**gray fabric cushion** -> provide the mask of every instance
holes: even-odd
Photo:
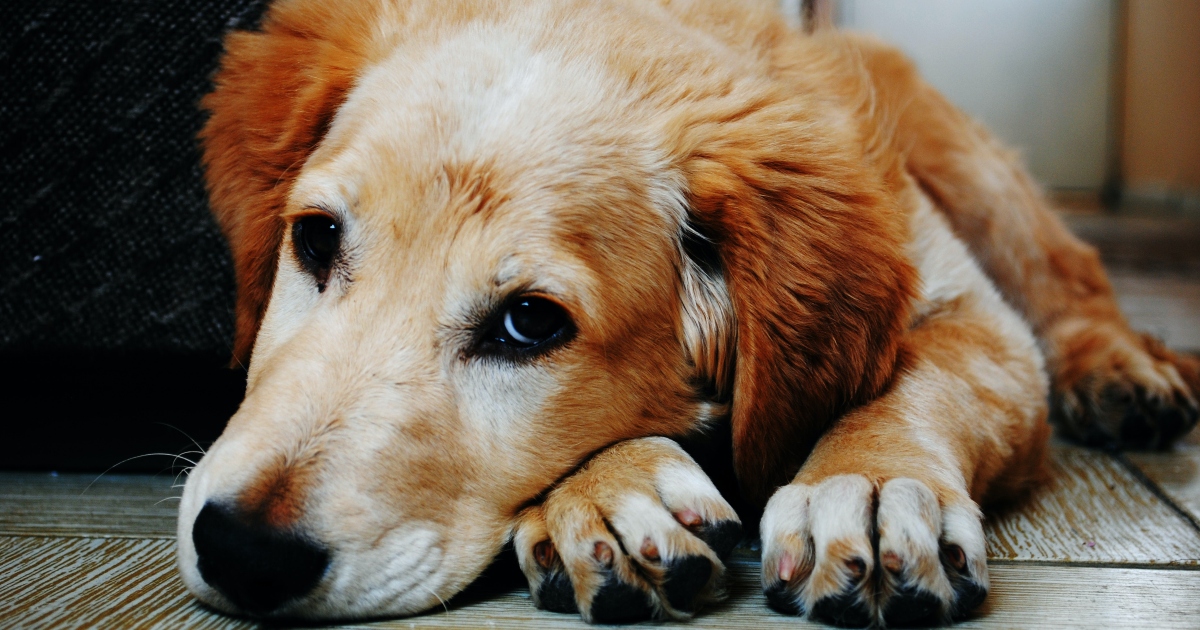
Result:
[[[252,28],[262,13],[262,0],[206,0],[191,2],[132,0],[8,0],[0,3],[0,340],[0,358],[6,373],[0,384],[6,439],[0,441],[0,466],[14,468],[103,469],[126,457],[154,451],[182,451],[190,440],[159,422],[176,426],[204,442],[214,439],[240,400],[245,375],[226,369],[232,339],[233,275],[227,249],[207,209],[195,137],[204,120],[196,103],[209,88],[224,33],[233,28]],[[159,470],[169,462],[148,457],[122,467]]]
[[[85,348],[91,350],[149,350],[228,355],[232,333],[232,271],[225,246],[207,210],[195,137],[203,121],[196,102],[209,88],[225,31],[250,25],[262,10],[257,0],[209,0],[201,2],[67,0],[34,2],[8,1],[0,9],[0,200],[0,348]]]

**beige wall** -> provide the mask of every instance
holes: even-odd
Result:
[[[872,32],[900,47],[914,59],[928,80],[959,106],[983,122],[1003,140],[1019,149],[1036,177],[1049,187],[1098,190],[1108,171],[1110,103],[1111,55],[1115,32],[1116,0],[841,0],[836,4],[839,21],[843,27]]]
[[[1150,195],[1195,197],[1200,194],[1200,0],[1128,0],[1123,146],[1123,169],[1126,185],[1130,192]]]

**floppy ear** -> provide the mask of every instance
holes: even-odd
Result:
[[[782,99],[772,103],[762,99],[737,111],[722,111],[687,125],[679,163],[686,178],[690,220],[715,246],[733,314],[736,356],[714,364],[733,365],[731,418],[735,469],[746,498],[761,505],[775,487],[789,481],[828,425],[848,409],[876,396],[889,382],[896,365],[899,338],[906,327],[917,277],[904,252],[908,225],[881,175],[868,164],[874,159],[854,150],[863,144],[849,132],[838,132],[836,122],[807,119],[803,108]],[[719,339],[708,347],[724,347]]]
[[[246,365],[272,288],[283,226],[280,216],[297,173],[325,133],[334,113],[343,101],[360,65],[359,56],[352,51],[350,42],[335,41],[331,32],[315,33],[312,28],[330,24],[333,16],[294,11],[284,2],[265,17],[261,32],[234,32],[226,38],[226,52],[214,81],[215,89],[201,101],[210,116],[200,134],[206,178],[212,210],[229,244],[234,261],[237,287],[236,328],[232,361]]]

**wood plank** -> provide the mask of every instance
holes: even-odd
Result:
[[[1172,450],[1164,452],[1132,452],[1125,454],[1126,458],[1135,465],[1181,508],[1187,512],[1195,521],[1200,522],[1200,430],[1193,430],[1185,439],[1175,445]]]
[[[1112,272],[1110,278],[1122,309],[1134,329],[1150,333],[1162,340],[1167,346],[1179,351],[1200,352],[1200,278],[1173,275],[1161,276],[1123,272]]]
[[[78,627],[149,627],[236,628],[248,625],[204,610],[186,595],[174,565],[174,544],[173,540],[117,538],[0,537],[0,617],[8,627],[59,628]]]
[[[1050,459],[1050,479],[1031,493],[1027,500],[1009,509],[989,514],[986,531],[990,559],[1100,563],[1200,565],[1200,532],[1146,487],[1116,459],[1101,452],[1056,442],[1052,445]]]
[[[122,536],[153,538],[174,538],[177,515],[179,488],[172,488],[173,478],[170,474],[154,475],[107,474],[99,477],[93,474],[70,474],[1,472],[0,477],[0,535]]]
[[[8,627],[181,627],[227,629],[254,627],[252,623],[213,613],[196,604],[185,591],[175,572],[172,541],[160,540],[23,537],[1,537],[0,542],[0,617]],[[1003,562],[991,564],[992,593],[981,612],[956,628],[1048,627],[1052,628],[1195,628],[1200,614],[1200,570],[1060,566]],[[516,588],[490,599],[460,603],[416,617],[343,626],[350,628],[589,628],[575,617],[535,610],[523,589]],[[769,611],[758,587],[758,559],[752,552],[740,552],[730,563],[730,599],[697,617],[685,627],[712,628],[822,627]]]

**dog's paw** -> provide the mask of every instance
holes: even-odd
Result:
[[[659,437],[621,443],[602,453],[550,492],[543,504],[528,508],[518,517],[513,543],[536,605],[556,612],[578,612],[586,621],[597,623],[622,623],[654,618],[688,619],[704,602],[719,599],[725,559],[741,537],[740,520],[699,467],[675,444]]]
[[[1142,449],[1165,448],[1192,429],[1200,416],[1197,398],[1200,393],[1200,362],[1191,357],[1176,355],[1151,336],[1137,334],[1116,326],[1099,326],[1076,331],[1068,343],[1062,344],[1055,383],[1054,409],[1063,427],[1070,436],[1094,446]]]
[[[890,479],[877,488],[862,475],[838,475],[811,486],[796,483],[780,488],[768,503],[762,520],[763,588],[770,605],[777,610],[847,627],[930,625],[966,615],[985,599],[988,588],[985,546],[979,508],[967,498],[959,505],[940,505],[935,493],[925,483],[905,478]]]

